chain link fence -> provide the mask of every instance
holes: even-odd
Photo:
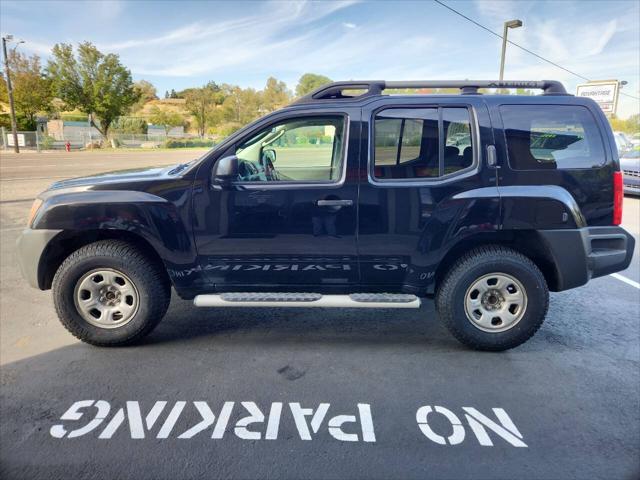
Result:
[[[90,132],[78,132],[55,136],[47,135],[39,131],[21,131],[17,133],[20,150],[37,151],[62,151],[67,149],[72,150],[86,150],[106,148],[145,149],[170,148],[211,148],[221,139],[215,136],[208,136],[200,137],[194,134],[167,135],[157,134],[136,134],[118,133],[110,134],[108,139]],[[0,130],[0,150],[12,150],[14,146],[14,139],[11,131],[4,128]]]

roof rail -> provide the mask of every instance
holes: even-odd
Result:
[[[339,99],[350,99],[381,94],[386,89],[433,88],[459,88],[462,94],[477,94],[479,88],[518,89],[522,88],[543,90],[545,95],[568,95],[561,82],[553,80],[528,81],[472,80],[440,80],[418,81],[393,81],[375,80],[373,81],[342,81],[330,83],[322,86],[292,103],[295,104],[311,103],[318,100]],[[367,90],[362,95],[350,95],[343,93],[349,90]]]

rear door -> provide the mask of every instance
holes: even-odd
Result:
[[[366,137],[362,141],[363,161],[367,160],[367,172],[361,179],[359,203],[359,247],[362,283],[370,290],[398,289],[421,293],[434,281],[436,267],[449,247],[447,243],[452,238],[498,228],[487,219],[498,218],[498,198],[486,198],[471,202],[454,198],[457,194],[495,184],[495,171],[481,167],[485,154],[485,145],[493,143],[487,107],[479,96],[454,96],[428,100],[409,97],[386,97],[363,107]]]

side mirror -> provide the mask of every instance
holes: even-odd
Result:
[[[217,161],[212,171],[212,188],[222,188],[228,186],[238,178],[238,164],[239,164],[237,156],[234,155],[222,158]]]
[[[276,162],[276,153],[275,149],[271,148],[266,148],[262,150],[263,159],[268,160],[273,164]]]

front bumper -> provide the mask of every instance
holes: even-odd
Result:
[[[539,232],[546,242],[556,267],[557,279],[556,291],[565,290],[583,285],[591,279],[617,272],[626,269],[631,263],[636,239],[621,227],[612,226],[610,227],[588,227],[580,229],[545,230]]]
[[[633,195],[640,196],[640,182],[637,184],[624,184],[623,187],[624,193],[629,195]]]
[[[42,279],[40,273],[41,259],[44,251],[55,236],[59,234],[62,230],[35,229],[26,228],[21,234],[16,241],[18,259],[23,276],[32,287],[37,288],[42,288]]]

